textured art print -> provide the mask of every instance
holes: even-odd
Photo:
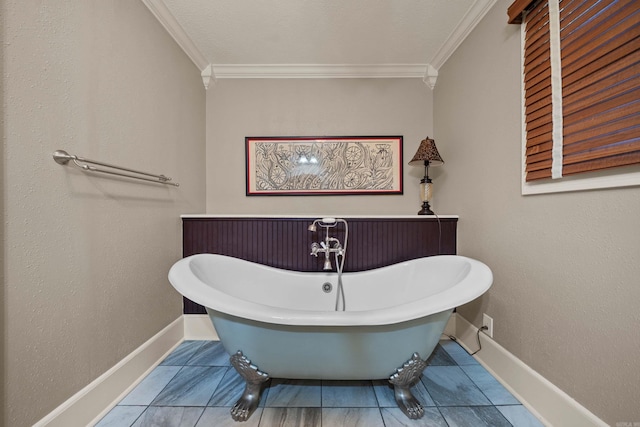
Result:
[[[246,137],[247,195],[327,195],[350,194],[402,194],[402,136],[364,136],[362,137]]]

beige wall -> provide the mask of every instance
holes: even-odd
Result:
[[[181,315],[181,299],[166,280],[167,270],[181,255],[181,227],[179,213],[204,211],[205,94],[199,73],[140,1],[3,1],[3,35],[4,207],[3,212],[4,288],[3,309],[5,317],[3,382],[7,399],[2,425],[17,427],[32,425]],[[182,185],[176,188],[90,175],[54,163],[50,154],[58,148],[85,157],[169,175]]]
[[[520,196],[520,42],[519,27],[506,25],[506,9],[512,0],[501,0],[441,69],[434,98],[435,136],[446,163],[438,183],[439,201],[442,209],[459,214],[459,252],[485,261],[494,271],[495,283],[487,295],[459,310],[463,316],[480,326],[483,311],[494,318],[494,336],[496,341],[608,423],[639,421],[640,381],[640,309],[640,188],[613,189],[533,196]]]
[[[434,96],[420,79],[252,80],[218,80],[205,96],[198,72],[142,4],[128,0],[96,2],[2,0],[2,107],[0,119],[4,145],[2,156],[3,317],[2,378],[4,397],[2,424],[21,427],[37,421],[180,315],[181,301],[165,279],[169,265],[181,255],[179,213],[203,213],[207,213],[367,214],[413,214],[420,208],[416,189],[423,170],[406,165],[423,137],[433,135],[447,164],[432,171],[436,187],[435,210],[459,215],[459,251],[487,262],[495,273],[495,283],[489,293],[460,312],[478,325],[483,311],[495,318],[495,340],[607,422],[637,421],[640,339],[639,241],[640,189],[633,188],[523,197],[520,193],[519,30],[504,23],[509,0],[501,0],[441,70]],[[288,197],[245,197],[244,137],[278,135],[404,135],[404,196]],[[50,153],[60,148],[79,155],[173,175],[182,186],[177,189],[88,175],[54,164]]]
[[[236,80],[220,80],[207,92],[207,213],[244,214],[306,214],[310,215],[347,214],[414,214],[420,209],[418,186],[424,170],[406,165],[414,154],[421,139],[432,133],[432,91],[419,79],[286,79],[279,80],[240,79]],[[333,136],[354,135],[404,135],[404,195],[374,196],[291,196],[277,197],[259,196],[246,197],[244,137],[249,136],[318,136],[323,135]]]
[[[3,140],[3,148],[0,152],[0,220],[3,224],[0,228],[0,241],[4,243],[0,246],[0,356],[0,426],[5,426],[5,390],[6,386],[5,369],[6,336],[5,319],[6,308],[4,303],[7,299],[7,295],[5,281],[5,234],[4,220],[5,194],[4,188],[5,184],[4,149],[5,121],[5,100],[4,93],[5,81],[4,77],[5,39],[5,31],[6,25],[4,0],[0,0],[0,77],[0,121],[0,134]]]

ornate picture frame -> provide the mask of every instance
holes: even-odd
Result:
[[[403,136],[352,136],[336,137],[245,137],[246,161],[246,196],[299,195],[350,195],[363,194],[374,195],[403,194]]]

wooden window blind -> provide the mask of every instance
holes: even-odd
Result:
[[[552,103],[550,49],[549,16],[549,8],[548,1],[540,1],[527,15],[525,21],[525,43],[524,78],[525,100],[525,114],[527,138],[526,147],[526,168],[527,180],[551,177],[552,157]]]
[[[551,54],[549,2],[558,2],[559,16],[559,46],[561,70],[561,109],[562,125],[561,152],[562,176],[640,163],[640,2],[636,0],[516,0],[508,10],[509,22],[524,24],[524,71],[526,139],[526,181],[532,181],[551,177],[552,160],[558,154],[553,150],[554,140],[552,133],[553,119],[551,112],[552,87],[551,80]]]

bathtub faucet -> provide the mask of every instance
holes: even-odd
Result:
[[[338,256],[344,257],[345,249],[337,238],[329,236],[329,228],[334,228],[340,221],[346,225],[346,220],[327,217],[328,218],[316,219],[308,228],[308,230],[313,232],[317,231],[317,226],[325,228],[326,232],[324,240],[319,242],[313,242],[311,245],[311,251],[310,255],[317,257],[319,253],[324,253],[325,259],[323,270],[332,270],[331,257],[332,252]]]
[[[342,246],[337,238],[329,237],[319,243],[315,242],[311,243],[311,251],[310,255],[317,257],[319,253],[324,253],[325,259],[323,270],[331,270],[332,266],[330,258],[330,253],[335,253],[339,256],[344,256],[344,251]]]
[[[316,219],[308,228],[309,231],[316,232],[318,226],[325,228],[325,237],[323,241],[311,243],[311,256],[317,257],[319,253],[324,253],[325,258],[323,270],[332,270],[331,255],[333,253],[335,257],[335,265],[337,273],[337,286],[335,311],[346,311],[345,295],[342,280],[342,275],[347,247],[349,231],[348,224],[346,220],[339,218],[325,217],[327,218]],[[342,223],[344,227],[344,245],[335,237],[329,236],[329,229],[337,226],[338,223]]]

